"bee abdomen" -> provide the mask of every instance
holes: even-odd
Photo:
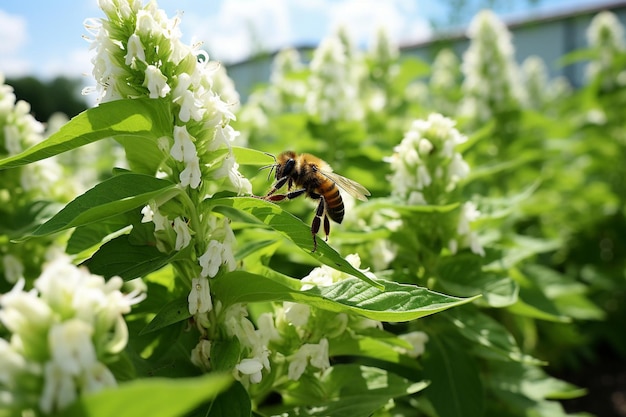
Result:
[[[330,218],[337,223],[341,223],[344,217],[345,210],[343,202],[339,191],[333,182],[332,187],[329,187],[325,190],[324,197],[326,204],[327,213]]]

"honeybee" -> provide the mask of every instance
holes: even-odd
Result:
[[[286,199],[290,200],[303,195],[319,201],[311,227],[311,231],[313,239],[313,253],[317,248],[316,236],[320,229],[323,218],[325,236],[327,241],[330,231],[330,219],[337,223],[341,223],[345,213],[345,208],[338,186],[352,196],[362,201],[368,201],[366,196],[370,196],[369,191],[359,183],[332,172],[332,168],[325,162],[319,158],[307,153],[298,155],[292,151],[285,151],[278,156],[278,158],[274,157],[275,163],[262,168],[270,168],[270,174],[275,169],[275,183],[263,199],[276,202]],[[288,185],[285,194],[276,194],[284,185]]]

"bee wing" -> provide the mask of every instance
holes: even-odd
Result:
[[[353,197],[358,199],[362,201],[366,201],[368,200],[366,196],[371,196],[370,192],[363,186],[355,181],[342,176],[333,172],[329,172],[322,169],[320,172]]]

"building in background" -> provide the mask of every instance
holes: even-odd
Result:
[[[584,63],[563,66],[560,61],[564,56],[574,51],[587,47],[586,31],[592,18],[601,10],[609,10],[616,14],[622,23],[626,25],[626,1],[609,1],[583,7],[561,9],[557,12],[546,13],[532,12],[520,19],[504,19],[512,34],[516,53],[516,59],[520,63],[529,56],[536,55],[542,58],[548,67],[551,78],[563,74],[575,88],[584,82]],[[239,63],[235,63],[227,66],[229,75],[234,81],[244,103],[255,86],[269,81],[274,53],[261,55]],[[468,41],[464,30],[445,34],[421,43],[401,46],[401,53],[405,56],[417,57],[427,62],[432,62],[437,52],[444,47],[451,47],[460,57],[468,46]],[[315,46],[299,46],[298,49],[304,59],[308,58]]]

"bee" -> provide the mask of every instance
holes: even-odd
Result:
[[[325,162],[316,156],[305,153],[298,155],[292,151],[285,151],[276,158],[272,155],[276,163],[262,168],[271,168],[269,175],[275,170],[275,182],[273,186],[263,198],[269,201],[278,202],[286,199],[290,200],[304,195],[314,200],[319,200],[311,227],[311,231],[313,239],[313,253],[317,248],[316,236],[319,231],[323,220],[325,236],[327,241],[330,231],[330,219],[337,223],[341,223],[346,210],[338,187],[345,191],[352,196],[362,201],[368,201],[366,196],[370,196],[369,191],[359,183],[332,172],[332,168]],[[287,184],[286,194],[275,194]]]

